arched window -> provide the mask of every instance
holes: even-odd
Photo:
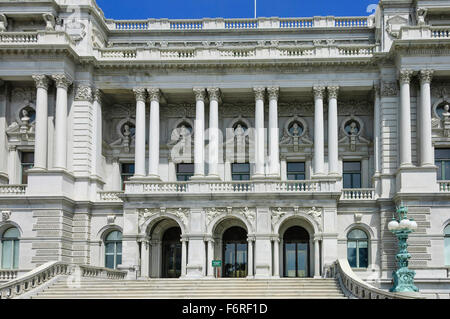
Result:
[[[105,239],[105,267],[113,269],[116,269],[118,264],[119,266],[122,262],[122,233],[119,231],[111,231]]]
[[[348,233],[347,240],[347,256],[349,264],[353,268],[368,268],[368,238],[367,234],[363,231],[359,229],[355,229]]]
[[[18,229],[14,227],[11,227],[4,232],[1,237],[1,269],[18,269],[19,263],[19,237],[20,235]]]
[[[444,230],[444,238],[445,256],[445,265],[450,266],[450,224],[446,226]]]

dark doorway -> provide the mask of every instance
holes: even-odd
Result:
[[[303,228],[299,226],[293,226],[288,229],[284,234],[283,239],[284,273],[284,277],[310,277],[309,270],[309,235],[307,231]]]
[[[181,273],[181,249],[182,245],[180,240],[181,238],[181,229],[178,227],[172,227],[165,231],[162,242],[162,278],[176,278],[180,277]]]
[[[236,226],[235,227],[231,227],[224,232],[223,237],[223,257],[224,261],[223,266],[223,277],[247,277],[247,269],[248,257],[247,234],[246,230],[240,227]]]

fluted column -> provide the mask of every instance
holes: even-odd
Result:
[[[410,83],[411,77],[413,73],[411,70],[400,70],[400,92],[401,96],[400,115],[400,121],[399,125],[400,129],[400,150],[399,148],[400,156],[400,166],[412,166],[411,147],[411,118],[410,111],[411,113],[410,98]]]
[[[143,88],[137,88],[133,90],[135,94],[136,100],[136,118],[135,149],[135,177],[142,177],[146,176],[145,163],[145,150],[146,142],[145,144],[146,116],[145,108],[146,96],[146,90]]]
[[[318,86],[313,88],[315,101],[314,126],[314,175],[324,175],[324,130],[323,107],[323,98],[325,87]]]
[[[54,166],[55,168],[66,169],[67,167],[67,132],[68,94],[67,96],[68,87],[71,85],[72,81],[67,75],[63,74],[57,74],[52,76],[55,82],[57,90],[56,97],[55,124],[55,133]]]
[[[208,256],[207,265],[208,263],[207,270],[207,277],[214,277],[214,267],[212,266],[212,262],[214,259],[214,240],[212,239],[208,239],[207,242]]]
[[[212,178],[219,178],[218,170],[219,154],[219,119],[218,106],[220,95],[220,88],[208,88],[207,90],[209,94],[210,107],[209,120],[209,171],[208,175]]]
[[[327,88],[328,92],[329,103],[328,116],[328,153],[329,171],[329,175],[339,175],[338,154],[338,117],[337,100],[339,88],[338,86],[331,86]]]
[[[374,160],[375,174],[381,173],[381,150],[380,146],[381,128],[380,123],[381,119],[381,115],[380,113],[381,109],[380,100],[380,87],[378,84],[374,86]]]
[[[194,178],[200,178],[204,177],[205,173],[204,166],[204,130],[205,126],[204,107],[205,98],[206,96],[204,88],[193,88],[196,100],[196,113],[195,128],[194,135],[195,133],[194,146]]]
[[[278,116],[278,107],[279,87],[269,87],[267,89],[269,97],[269,145],[270,153],[269,174],[271,177],[278,178],[280,177],[280,169],[279,146],[279,139]]]
[[[148,174],[150,178],[160,180],[159,170],[160,150],[160,98],[161,96],[159,88],[149,88],[148,91],[150,102],[150,113],[149,136],[149,174]]]
[[[149,242],[146,240],[141,242],[141,251],[142,249],[141,258],[141,277],[149,277]]]
[[[434,166],[434,160],[432,142],[431,114],[431,84],[433,72],[432,70],[421,70],[420,74],[421,92],[420,115],[419,119],[420,123],[420,145],[419,143],[420,151],[420,166]]]
[[[186,270],[187,252],[187,243],[188,239],[183,238],[182,240],[181,238],[182,246],[182,252],[181,269],[181,277],[185,277],[186,275]]]
[[[247,255],[248,263],[248,277],[252,277],[254,276],[253,269],[253,238],[248,238],[248,257]]]
[[[265,88],[261,87],[254,87],[255,99],[255,154],[255,172],[253,178],[259,178],[264,177],[264,162],[265,158],[264,153],[264,104]]]
[[[95,89],[94,92],[93,115],[93,123],[92,146],[92,169],[91,171],[93,176],[99,176],[100,172],[102,153],[103,138],[102,135],[102,93],[100,89]]]
[[[37,91],[36,100],[36,109],[35,142],[35,158],[34,169],[47,169],[48,148],[48,94],[49,80],[46,75],[33,75],[33,78],[36,84]]]
[[[314,239],[314,276],[315,278],[319,278],[320,276],[320,252],[319,239]]]
[[[277,239],[274,239],[274,276],[276,277],[280,277],[279,264],[279,248],[280,242],[279,238],[275,238]]]

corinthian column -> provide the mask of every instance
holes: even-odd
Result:
[[[101,159],[102,153],[102,140],[103,142],[102,133],[102,93],[99,89],[95,89],[94,92],[93,115],[93,124],[92,145],[93,149],[92,150],[92,175],[100,176]]]
[[[159,170],[160,148],[160,112],[159,108],[160,98],[160,90],[157,88],[149,88],[148,90],[150,101],[150,109],[149,144],[149,177],[153,179],[160,180]]]
[[[433,71],[431,70],[423,70],[420,72],[421,88],[421,92],[420,115],[419,119],[420,123],[420,139],[419,137],[420,145],[420,166],[434,166],[434,159],[432,145],[432,139],[431,116],[431,94],[430,87],[432,79]]]
[[[279,87],[269,87],[267,89],[269,97],[269,143],[270,155],[269,173],[271,177],[278,178],[280,177],[280,170],[279,147],[279,139],[278,116],[278,107]]]
[[[135,145],[135,177],[142,177],[146,176],[145,163],[145,125],[145,114],[146,90],[143,88],[137,88],[133,90],[135,94],[136,100],[136,122]]]
[[[46,75],[32,75],[33,78],[36,84],[37,91],[36,102],[36,116],[35,139],[35,159],[34,168],[39,169],[47,169],[47,158],[48,152],[47,148],[48,142],[48,93],[49,81]]]
[[[195,133],[194,146],[194,178],[198,177],[202,178],[205,174],[204,173],[204,104],[206,95],[204,88],[193,88],[196,100],[196,115],[195,128],[194,135]]]
[[[68,87],[72,84],[72,80],[68,76],[64,74],[57,74],[52,76],[55,82],[57,89],[56,101],[55,122],[55,159],[54,166],[55,168],[66,169],[67,167],[67,111],[68,102],[67,95]]]
[[[265,160],[264,151],[264,105],[265,87],[254,87],[255,99],[255,160],[255,172],[253,178],[259,178],[264,177],[264,158]]]
[[[411,147],[411,131],[410,98],[410,83],[411,77],[413,73],[411,70],[400,70],[400,83],[401,85],[400,90],[401,95],[400,116],[400,166],[412,166]]]
[[[208,175],[212,178],[219,178],[218,172],[219,152],[219,123],[218,106],[220,95],[220,88],[208,88],[207,90],[209,94],[210,107],[209,128],[209,173]]]
[[[323,97],[325,88],[320,86],[313,88],[315,103],[314,126],[314,175],[324,175],[324,130],[323,107]]]
[[[339,88],[340,87],[334,86],[327,88],[328,92],[329,103],[328,116],[328,151],[329,173],[331,175],[339,175],[338,160],[338,120],[337,99]]]

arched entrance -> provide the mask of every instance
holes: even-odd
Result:
[[[171,227],[165,231],[162,240],[162,278],[179,278],[181,275],[182,245],[180,240],[181,236],[181,229],[178,227]]]
[[[310,253],[309,249],[310,241],[309,233],[302,226],[292,226],[286,230],[283,236],[283,263],[284,267],[283,272],[283,277],[310,277],[309,263]]]
[[[248,271],[247,267],[248,263],[248,254],[247,235],[247,231],[243,228],[238,226],[234,226],[229,228],[224,232],[222,240],[222,245],[223,253],[222,251],[223,260],[222,277],[246,277]]]

